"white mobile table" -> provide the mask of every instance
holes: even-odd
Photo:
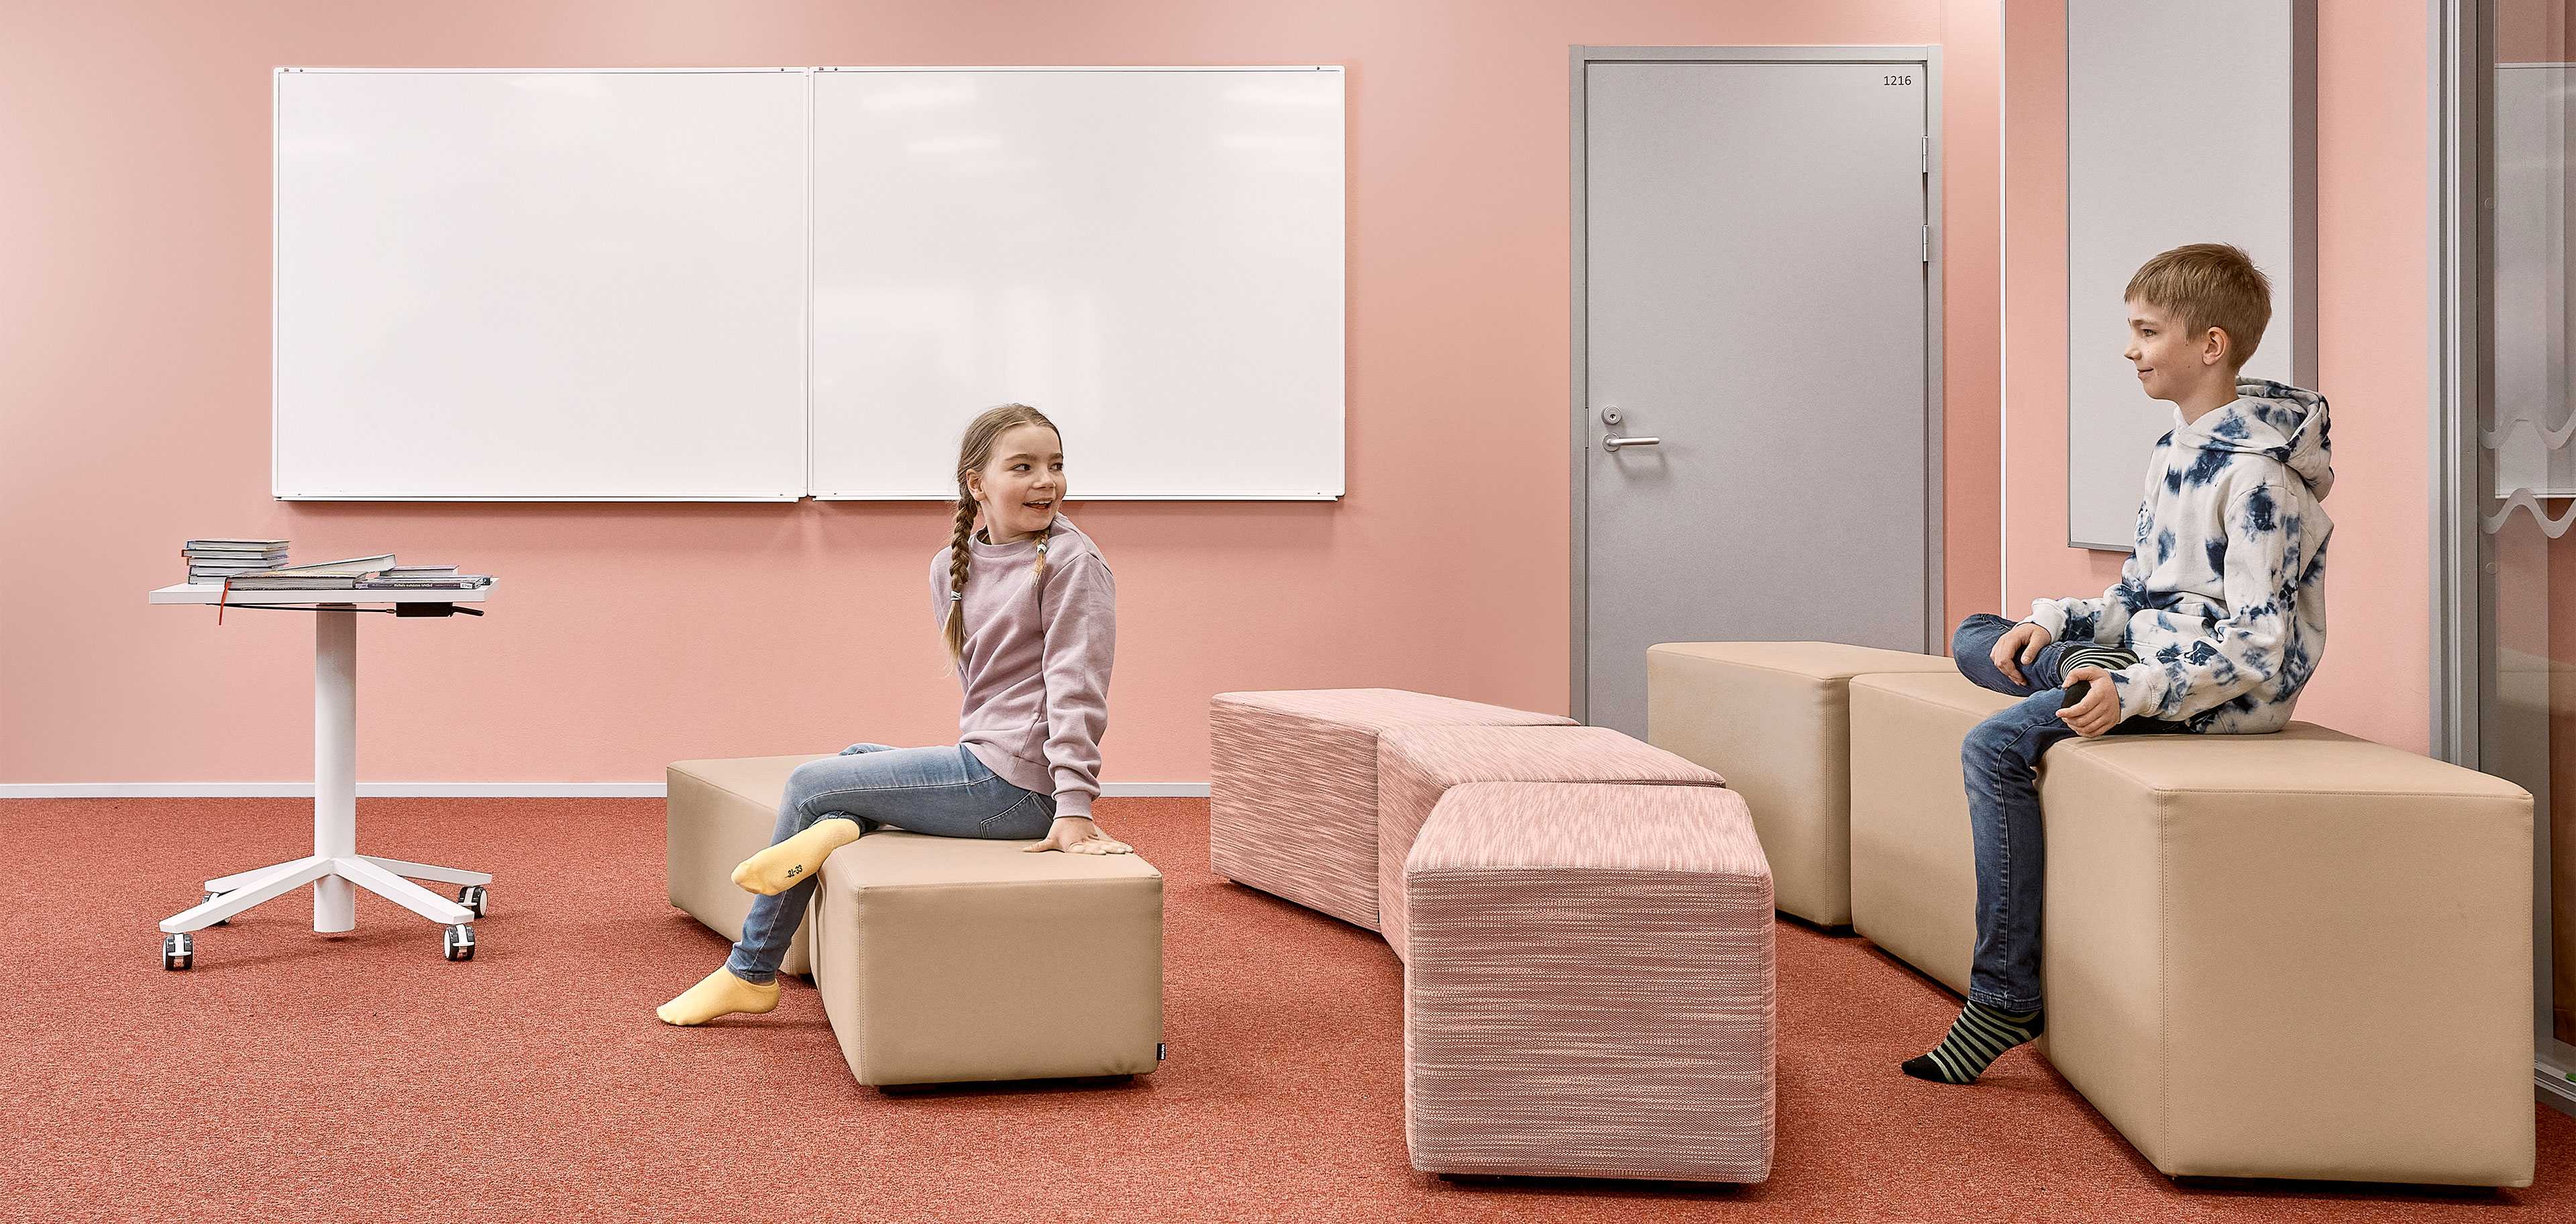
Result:
[[[355,830],[355,714],[356,618],[359,604],[458,604],[483,602],[493,587],[465,590],[293,590],[235,591],[223,602],[232,607],[311,609],[316,617],[315,694],[315,813],[313,854],[303,858],[205,881],[206,900],[161,922],[165,968],[186,969],[193,964],[192,932],[227,921],[230,917],[310,883],[314,890],[314,929],[325,934],[354,929],[354,889],[359,886],[444,926],[446,956],[451,960],[470,960],[475,945],[471,921],[483,914],[489,874],[357,854]],[[150,604],[214,605],[223,594],[221,584],[180,584],[149,591]],[[453,902],[411,882],[414,878],[461,886]]]

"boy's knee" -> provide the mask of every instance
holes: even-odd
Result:
[[[1973,614],[1961,622],[1953,634],[1950,651],[1954,662],[1966,662],[1985,658],[1992,649],[1992,642],[2001,630],[2011,625],[1995,614]]]

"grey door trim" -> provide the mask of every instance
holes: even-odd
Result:
[[[2475,0],[2432,0],[2432,147],[2435,164],[2430,202],[2432,263],[2430,291],[2432,412],[2428,472],[2431,495],[2430,755],[2474,770],[2480,766],[2481,655],[2480,609],[2483,540],[2478,523],[2485,480],[2478,431],[2486,370],[2480,314],[2486,295],[2482,258],[2489,214],[2473,206],[2484,178],[2478,124],[2487,104],[2481,40],[2487,37]]]
[[[1819,62],[1912,65],[1924,73],[1929,164],[1925,179],[1925,217],[1930,229],[1930,257],[1926,265],[1926,384],[1925,650],[1948,641],[1943,578],[1943,400],[1942,303],[1944,228],[1942,213],[1943,150],[1940,50],[1937,46],[1575,47],[1570,48],[1571,230],[1571,382],[1569,395],[1570,545],[1570,663],[1569,716],[1588,723],[1588,639],[1586,510],[1590,422],[1587,402],[1585,81],[1589,64],[1650,62],[1769,63]]]

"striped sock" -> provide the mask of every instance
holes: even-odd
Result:
[[[2007,1012],[1969,1001],[1942,1042],[1928,1054],[1905,1061],[1900,1068],[1909,1076],[1935,1082],[1958,1085],[1973,1083],[1993,1061],[2007,1050],[2036,1038],[2045,1028],[2043,1013],[2037,1009],[2026,1013]]]

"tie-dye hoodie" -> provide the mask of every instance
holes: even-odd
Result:
[[[2195,732],[2252,733],[2276,731],[2289,721],[2298,693],[2322,656],[2326,631],[2322,586],[2331,521],[2320,505],[2332,487],[2327,403],[2321,395],[2273,382],[2247,380],[2237,383],[2238,398],[2187,423],[2176,408],[2173,427],[2152,450],[2133,549],[2117,582],[2101,598],[2037,599],[2029,617],[2059,640],[2087,640],[2125,647],[2141,661],[2114,674],[2122,716],[2182,722]]]

